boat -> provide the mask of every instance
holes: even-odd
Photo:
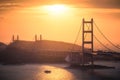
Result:
[[[47,73],[51,73],[51,71],[50,70],[46,70],[43,72]]]

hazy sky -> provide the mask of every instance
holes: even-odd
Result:
[[[37,34],[37,35],[41,34],[43,35],[43,39],[61,41],[73,43],[75,39],[79,28],[81,24],[82,18],[84,18],[87,20],[91,20],[89,19],[93,18],[95,22],[104,34],[115,44],[120,44],[120,40],[119,36],[120,30],[120,0],[0,0],[0,41],[3,42],[7,43],[11,42],[11,38],[13,34],[16,35],[18,34],[19,35],[21,40],[34,40],[34,35]],[[58,10],[56,12],[47,10],[48,9],[43,7],[47,6],[51,6],[53,5],[62,5],[66,7],[65,10],[62,11]],[[96,29],[94,29],[95,34],[104,44],[108,44],[109,45],[105,39],[100,35]],[[80,33],[79,39],[77,43],[81,44],[80,39],[81,41],[81,35]],[[98,43],[96,42],[95,42],[96,44]]]

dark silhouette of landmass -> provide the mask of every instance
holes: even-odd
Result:
[[[50,63],[59,62],[57,63],[61,62],[65,62],[65,58],[71,51],[74,45],[74,51],[78,52],[80,51],[80,47],[79,45],[75,45],[68,43],[56,41],[42,40],[40,41],[14,41],[14,42],[9,44],[6,48],[6,49],[0,52],[0,63],[3,64],[17,64],[32,63],[48,63],[48,62]]]
[[[18,64],[35,63],[61,63],[65,62],[65,58],[69,53],[74,52],[81,52],[81,46],[72,44],[70,43],[68,43],[56,41],[43,40],[37,41],[22,41],[18,40],[17,42],[17,40],[13,42],[8,45],[6,45],[2,43],[0,43],[0,64]],[[94,56],[94,60],[120,60],[120,54],[118,53],[117,53],[98,51],[98,55],[96,56]],[[74,46],[74,50],[72,49]]]
[[[0,43],[0,52],[6,49],[7,45],[1,42]]]

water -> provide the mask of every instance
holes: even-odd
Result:
[[[0,65],[0,80],[120,80],[120,62],[116,62],[110,61],[111,62],[105,61],[98,61],[94,63],[104,65],[111,66],[115,66],[115,69],[97,69],[91,70],[93,69],[85,70],[77,69],[65,68],[68,67],[68,64],[34,64],[18,65]],[[50,70],[51,72],[52,73],[47,73],[43,72],[46,70]]]

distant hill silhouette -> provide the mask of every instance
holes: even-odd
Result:
[[[75,45],[70,43],[68,43],[57,41],[43,40],[39,41],[35,41],[37,42],[31,41],[16,41],[12,43],[7,47],[10,48],[17,48],[22,50],[31,51],[72,51],[73,49],[72,48],[74,47],[74,51],[80,51],[80,49],[81,49],[79,45]]]
[[[14,64],[29,63],[37,63],[50,62],[54,63],[52,62],[65,62],[65,57],[70,53],[72,52],[70,51],[74,51],[76,52],[81,51],[81,49],[79,45],[75,45],[70,43],[68,43],[57,41],[42,40],[40,41],[14,41],[14,42],[9,44],[6,49],[1,52],[0,55],[0,63],[5,64]],[[74,46],[74,50],[72,49]]]
[[[2,50],[6,49],[7,45],[1,42],[0,43],[0,51],[4,51]]]

